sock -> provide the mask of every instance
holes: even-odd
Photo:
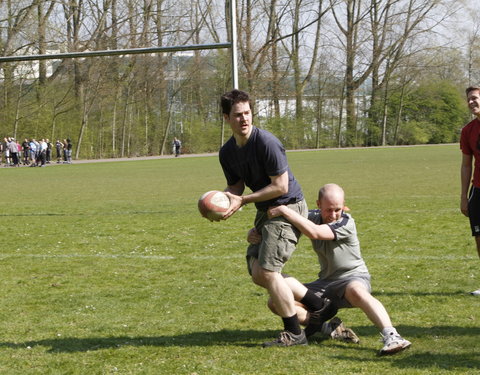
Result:
[[[324,302],[323,298],[317,296],[313,291],[309,290],[308,289],[305,295],[300,301],[300,302],[306,306],[309,311],[316,311],[322,309]]]
[[[381,332],[383,336],[396,335],[398,335],[398,333],[394,327],[385,327]]]
[[[294,315],[286,318],[282,318],[284,325],[284,329],[298,336],[301,332],[301,330],[297,314]]]
[[[325,335],[329,336],[331,334],[333,330],[331,324],[328,322],[324,322],[321,329],[321,332]]]

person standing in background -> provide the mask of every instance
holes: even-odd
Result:
[[[467,101],[470,111],[475,118],[466,125],[461,131],[460,146],[462,152],[461,173],[461,195],[460,210],[465,216],[469,218],[472,236],[475,237],[477,252],[480,258],[480,85],[476,86],[471,86],[466,89]],[[480,288],[470,293],[475,296],[480,296]],[[472,178],[472,171],[473,173],[473,181]]]

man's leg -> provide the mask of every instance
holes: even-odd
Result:
[[[325,337],[329,337],[332,339],[352,343],[358,343],[359,339],[352,329],[345,327],[345,326],[340,318],[335,317],[328,322],[328,321],[323,322],[322,326],[317,328]],[[304,301],[308,290],[306,286],[293,277],[289,276],[284,276],[286,282],[292,291],[295,301],[296,313],[300,324],[308,327],[310,315],[307,305],[299,301]],[[271,298],[268,300],[268,307],[274,314],[279,315],[275,306]],[[320,301],[322,307],[325,306],[323,298],[317,296],[313,293],[316,298]],[[310,309],[310,311],[316,311],[315,307],[314,309]]]
[[[370,293],[360,281],[352,281],[347,287],[345,291],[345,298],[352,306],[360,308],[367,316],[381,331],[384,345],[379,354],[384,355],[396,353],[409,347],[412,344],[407,340],[403,339],[392,325],[391,320],[385,308],[382,303],[370,294]]]
[[[305,333],[307,337],[311,336],[322,329],[327,321],[333,318],[337,314],[338,308],[330,299],[318,295],[313,290],[309,290],[306,286],[293,277],[287,277],[285,279],[288,285],[293,292],[295,301],[298,301],[304,308],[307,312],[305,317],[301,309],[297,308],[297,313],[301,322],[306,322]]]
[[[480,259],[480,236],[475,236],[476,244],[477,248],[477,252]]]
[[[371,295],[362,283],[357,281],[353,281],[345,288],[345,298],[352,306],[360,308],[367,316],[377,328],[381,330],[392,325],[390,318],[385,308],[381,302]]]
[[[272,303],[276,306],[278,315],[283,319],[284,329],[276,340],[264,343],[263,347],[280,346],[307,345],[307,340],[304,332],[300,326],[294,302],[293,294],[280,273],[267,270],[261,267],[255,258],[252,267],[252,279],[254,283],[267,289]]]
[[[307,288],[301,283],[296,279],[292,277],[284,277],[285,282],[293,293],[295,310],[300,324],[305,326],[308,322],[308,312],[306,306],[299,302],[306,294]],[[279,310],[274,303],[272,298],[269,298],[268,302],[268,306],[271,311],[275,314],[280,316]]]
[[[475,236],[476,245],[477,249],[477,252],[480,259],[480,236]],[[476,296],[480,296],[480,289],[478,289],[473,291],[469,294]]]
[[[254,260],[252,270],[252,279],[254,283],[265,288],[269,293],[270,297],[276,308],[279,316],[283,318],[289,317],[295,315],[296,312],[294,302],[294,297],[291,290],[280,273],[266,270],[259,265],[258,260]]]

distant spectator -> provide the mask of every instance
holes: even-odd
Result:
[[[40,142],[40,151],[39,156],[40,166],[43,167],[45,166],[46,162],[46,157],[48,146],[44,138]]]
[[[63,141],[63,161],[66,165],[68,159],[67,154],[67,141],[65,138]]]
[[[63,147],[64,147],[63,143],[59,140],[57,139],[55,144],[57,156],[57,163],[61,163],[63,151]]]
[[[40,158],[41,150],[41,146],[39,142],[35,139],[33,139],[33,143],[34,142],[36,146],[35,161],[35,166],[39,166],[41,161]]]
[[[22,162],[22,157],[23,151],[22,147],[18,141],[15,141],[17,146],[18,156],[18,164],[20,167],[21,160]]]
[[[22,142],[23,158],[23,163],[24,165],[28,165],[29,163],[29,157],[30,149],[29,142],[27,138],[25,138],[23,144]]]
[[[10,153],[9,146],[8,148],[9,141],[7,137],[5,137],[4,140],[3,144],[4,148],[5,158],[5,162],[6,166],[10,166],[11,162]]]
[[[47,148],[46,153],[46,163],[49,164],[50,164],[52,151],[53,146],[49,139],[46,139]]]
[[[66,139],[67,143],[66,149],[67,151],[66,155],[67,159],[67,164],[71,164],[72,162],[72,151],[73,147],[72,143],[70,139]]]
[[[37,147],[37,143],[33,137],[29,143],[30,157],[30,166],[35,168],[36,164]]]
[[[175,137],[174,138],[172,145],[173,143],[173,150],[176,158],[177,157],[180,155],[181,152],[181,149],[182,145],[180,140]]]
[[[8,142],[7,147],[9,154],[10,160],[9,165],[15,166],[19,166],[17,142],[12,138],[8,138]]]

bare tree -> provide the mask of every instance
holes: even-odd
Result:
[[[468,68],[467,66],[468,83],[469,85],[476,84],[480,81],[480,54],[478,50],[478,46],[480,43],[480,21],[477,16],[473,16],[477,13],[472,9],[471,14],[472,19],[470,25],[472,26],[463,32],[467,34],[467,54]]]
[[[46,36],[46,28],[48,20],[55,6],[55,1],[37,1],[37,18],[38,48],[38,54],[46,54],[47,45]],[[47,69],[45,60],[39,60],[39,74],[38,83],[37,98],[41,103],[42,96],[42,92],[45,86],[47,78]]]
[[[345,72],[346,122],[347,131],[346,138],[346,145],[351,146],[358,144],[355,102],[356,91],[370,76],[372,81],[370,113],[371,122],[382,125],[382,133],[381,141],[384,145],[386,141],[385,117],[386,105],[385,100],[388,96],[388,80],[406,55],[415,52],[411,50],[406,50],[406,46],[412,47],[412,43],[406,44],[415,38],[418,43],[417,50],[423,48],[418,37],[423,33],[431,32],[434,26],[448,15],[438,12],[436,20],[432,22],[429,17],[436,9],[442,5],[442,1],[402,0],[371,0],[365,3],[360,0],[344,0],[337,2],[331,1],[332,9],[337,26],[344,37],[343,43],[345,56]],[[382,111],[376,112],[375,108],[378,102],[383,102]],[[380,98],[379,91],[386,88],[387,92]]]
[[[292,63],[294,78],[296,113],[296,118],[300,121],[303,117],[304,92],[306,87],[312,80],[318,61],[318,57],[320,45],[322,19],[329,9],[325,5],[326,1],[320,0],[313,2],[302,0],[297,0],[293,1],[292,18],[291,41],[290,56]],[[318,7],[312,15],[313,19],[305,20],[306,10],[315,9],[314,6]],[[308,35],[309,45],[301,40],[303,35]],[[309,29],[311,25],[313,28],[312,36]],[[307,49],[312,52],[306,53]]]
[[[370,8],[362,5],[362,0],[342,0],[337,2],[334,0],[330,0],[333,16],[337,26],[344,38],[341,42],[343,46],[345,55],[345,76],[344,83],[345,87],[346,111],[346,146],[352,146],[357,144],[357,123],[355,99],[355,93],[358,88],[367,78],[370,74],[373,68],[373,64],[367,64],[366,68],[359,73],[355,74],[359,70],[360,64],[358,60],[360,49],[363,47],[364,39],[359,37],[363,21],[368,17]]]
[[[28,24],[35,9],[35,0],[29,1],[16,1],[8,0],[0,4],[4,13],[4,17],[1,21],[2,26],[0,34],[0,56],[6,56],[13,55],[19,51],[25,53],[31,45],[31,41],[22,38],[22,33],[24,29]],[[10,125],[13,123],[16,129],[18,116],[18,106],[21,93],[16,90],[15,80],[17,64],[13,63],[0,64],[0,68],[3,73],[3,95],[2,95],[5,118],[5,122]],[[17,108],[14,112],[11,110]]]

